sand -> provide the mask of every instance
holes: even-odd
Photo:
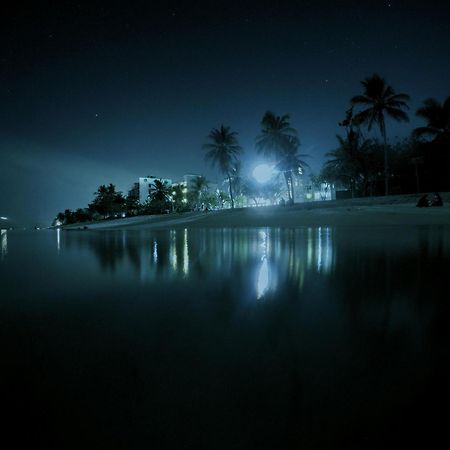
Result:
[[[442,207],[418,208],[414,205],[416,197],[409,199],[402,196],[397,203],[394,197],[390,201],[377,199],[361,199],[327,202],[318,202],[297,204],[291,207],[283,206],[257,207],[205,212],[176,213],[163,215],[144,216],[67,226],[66,229],[77,229],[86,225],[90,229],[158,229],[181,228],[240,227],[278,227],[285,228],[331,226],[380,226],[395,225],[399,226],[414,225],[450,225],[450,205],[446,204]]]

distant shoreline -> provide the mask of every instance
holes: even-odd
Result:
[[[450,193],[441,194],[444,200],[444,207],[416,208],[416,203],[419,196],[415,195],[363,198],[332,201],[301,203],[290,206],[274,206],[219,210],[221,211],[177,213],[162,215],[140,216],[96,222],[89,222],[70,225],[61,227],[66,230],[81,229],[85,227],[89,230],[128,229],[133,230],[144,229],[201,228],[236,228],[265,227],[287,228],[329,226],[436,225],[450,225]]]

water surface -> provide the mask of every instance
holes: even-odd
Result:
[[[5,232],[1,233],[0,276],[1,285],[0,322],[2,348],[0,374],[3,409],[9,413],[5,429],[20,426],[21,432],[14,438],[29,445],[46,442],[47,448],[121,448],[188,449],[377,448],[391,444],[427,443],[445,435],[447,417],[438,409],[449,404],[448,374],[449,336],[448,282],[450,274],[450,227],[381,227],[374,229],[360,228],[244,229],[143,231],[63,231]]]

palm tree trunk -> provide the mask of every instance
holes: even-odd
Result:
[[[363,188],[363,196],[366,197],[368,196],[368,189],[369,187],[368,176],[366,176],[364,177]]]
[[[388,151],[385,124],[383,119],[380,123],[380,130],[383,138],[384,146],[384,166],[385,188],[385,196],[389,196],[389,177],[388,156]]]
[[[291,194],[292,194],[290,185],[289,181],[289,177],[288,172],[285,171],[284,174],[286,185],[287,186],[288,198],[289,202],[292,198]]]
[[[417,160],[414,165],[415,165],[415,171],[416,185],[417,193],[420,193],[420,187],[419,178],[418,165]]]
[[[226,175],[228,176],[229,186],[230,200],[231,198],[231,206],[233,210],[234,208],[234,201],[232,189],[231,177],[229,173]]]
[[[290,174],[291,191],[291,195],[292,203],[294,203],[295,198],[294,185],[293,174],[291,169]]]

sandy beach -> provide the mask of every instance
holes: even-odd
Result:
[[[104,221],[95,223],[77,224],[65,227],[67,229],[77,229],[86,225],[88,229],[157,229],[180,228],[239,227],[285,227],[289,228],[302,227],[335,226],[439,225],[450,225],[450,207],[445,194],[443,207],[418,208],[415,206],[418,196],[399,196],[357,199],[323,202],[300,203],[291,207],[283,206],[256,207],[204,212],[177,213],[162,215],[140,216],[122,219]]]

